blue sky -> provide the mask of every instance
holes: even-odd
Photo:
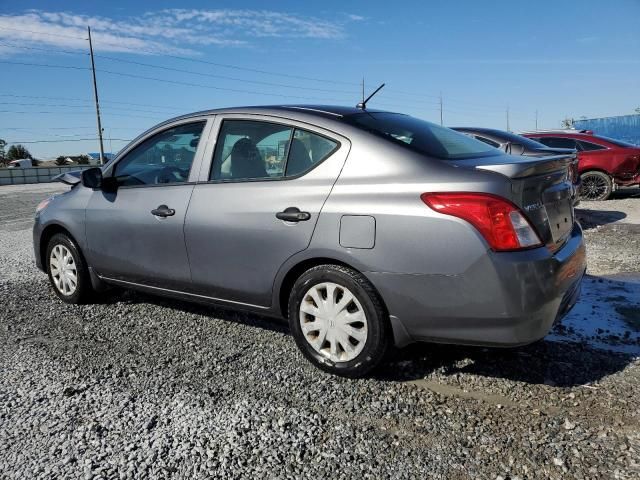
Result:
[[[505,127],[508,106],[511,130],[534,129],[536,109],[540,128],[558,127],[561,119],[629,114],[640,105],[640,0],[596,1],[452,1],[408,2],[334,1],[310,2],[288,1],[172,1],[48,2],[24,0],[20,2],[0,1],[0,137],[10,142],[31,141],[26,146],[39,158],[97,150],[95,139],[95,119],[86,40],[86,24],[92,27],[107,151],[116,151],[142,130],[176,114],[207,108],[239,105],[293,103],[354,104],[358,101],[362,76],[369,91],[382,81],[388,85],[370,105],[402,112],[439,122],[439,94],[443,96],[444,124]],[[19,65],[15,62],[54,66]]]

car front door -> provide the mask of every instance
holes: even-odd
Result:
[[[204,155],[212,160],[209,167],[204,159],[200,181],[194,189],[185,224],[185,237],[195,292],[202,295],[231,302],[269,307],[275,275],[286,260],[309,245],[319,213],[344,164],[350,145],[346,139],[314,127],[285,120],[227,115],[216,119],[217,143]]]
[[[197,176],[205,142],[201,140],[208,130],[206,118],[172,125],[148,136],[119,158],[115,164],[106,168],[104,175],[116,187],[94,191],[88,203],[86,214],[86,228],[89,264],[103,277],[147,285],[181,290],[188,289],[191,283],[189,264],[184,241],[184,219]]]

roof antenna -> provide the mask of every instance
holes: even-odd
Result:
[[[370,95],[365,99],[361,102],[356,105],[356,108],[363,110],[366,110],[366,105],[370,99],[382,89],[385,85],[383,82],[371,95]]]

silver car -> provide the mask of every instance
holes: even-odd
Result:
[[[534,158],[510,156],[458,132],[402,114],[345,107],[307,106],[237,108],[199,112],[169,120],[141,134],[104,167],[82,171],[81,177],[66,174],[60,179],[73,187],[38,206],[33,234],[36,263],[49,276],[55,294],[66,303],[81,303],[113,285],[189,300],[216,304],[288,319],[291,333],[305,357],[325,371],[352,377],[364,375],[379,363],[390,345],[403,346],[415,341],[504,346],[523,345],[540,339],[576,302],[585,268],[585,251],[582,232],[574,217],[569,156]]]

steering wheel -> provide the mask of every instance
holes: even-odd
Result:
[[[163,167],[156,176],[155,183],[161,184],[164,183],[172,183],[181,182],[185,181],[187,175],[184,170],[175,166],[169,165]]]

